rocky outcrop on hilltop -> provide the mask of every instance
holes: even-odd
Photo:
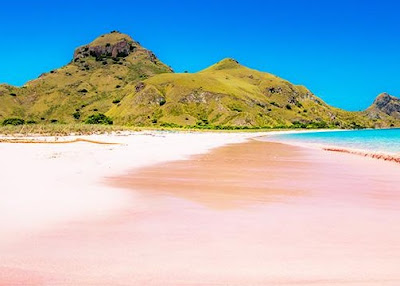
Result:
[[[117,60],[119,59],[126,58],[134,54],[140,54],[140,58],[141,57],[157,65],[161,63],[157,58],[153,52],[142,47],[139,43],[135,41],[129,36],[116,31],[111,32],[111,33],[101,36],[91,43],[77,48],[74,52],[73,58],[73,62],[77,62],[84,61],[88,58],[95,58],[97,62],[106,59],[113,59]],[[168,68],[169,72],[173,69]]]
[[[103,58],[110,57],[114,58],[121,57],[126,57],[137,48],[136,44],[133,42],[129,42],[125,39],[121,40],[121,41],[114,44],[108,43],[104,45],[94,46],[89,46],[89,45],[81,47],[75,50],[73,60],[76,61],[79,59],[84,58],[91,56],[97,58]]]
[[[382,112],[386,114],[395,118],[400,119],[400,99],[390,95],[387,93],[382,93],[377,97],[372,105],[369,109],[370,112]]]

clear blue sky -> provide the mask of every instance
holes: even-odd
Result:
[[[70,61],[75,47],[89,42],[101,34],[114,30],[129,34],[144,46],[154,51],[159,58],[179,73],[185,70],[196,72],[226,57],[233,57],[243,64],[252,68],[273,73],[297,84],[303,84],[330,104],[351,110],[365,109],[379,93],[386,91],[400,97],[400,1],[311,0],[237,1],[144,1],[111,1],[13,0],[0,0],[0,55],[0,82],[20,85],[44,72],[61,66]]]

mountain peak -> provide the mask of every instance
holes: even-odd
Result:
[[[111,31],[110,33],[104,34],[100,36],[90,43],[88,46],[103,46],[108,44],[113,45],[120,42],[124,41],[133,43],[134,42],[135,42],[129,35],[122,33],[118,31]]]
[[[226,58],[225,58],[218,62],[218,64],[227,64],[240,65],[238,61],[232,58],[228,58],[230,57]]]
[[[392,116],[396,118],[400,118],[400,99],[393,96],[385,92],[386,93],[381,93],[375,100],[372,106],[371,107],[372,109],[376,109],[388,115]]]
[[[107,57],[125,57],[138,48],[141,48],[138,42],[136,42],[128,35],[121,33],[117,31],[113,31],[109,33],[102,35],[87,45],[81,46],[75,50],[73,60],[77,61],[78,59],[90,57],[90,56],[98,58]]]
[[[392,96],[388,93],[386,92],[382,92],[384,93],[379,94],[375,100],[375,102],[384,101],[389,101],[397,99],[396,97]]]
[[[238,61],[232,58],[226,58],[207,68],[207,70],[221,70],[234,69],[242,67]]]
[[[387,105],[397,101],[397,102],[400,101],[399,99],[393,96],[392,96],[388,93],[385,92],[378,95],[373,104],[373,106],[375,106],[379,109],[381,109],[387,106]]]

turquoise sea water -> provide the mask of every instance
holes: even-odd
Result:
[[[400,153],[400,129],[380,129],[378,130],[331,131],[323,132],[316,132],[298,133],[267,136],[264,140],[271,141],[292,142],[330,146],[334,146],[355,149],[360,149],[368,151],[395,153]]]

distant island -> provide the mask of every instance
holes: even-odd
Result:
[[[344,129],[400,127],[400,100],[383,92],[366,111],[352,112],[333,107],[327,104],[304,86],[295,85],[274,75],[244,67],[233,59],[225,59],[197,73],[174,73],[170,67],[162,62],[151,52],[127,35],[114,31],[98,38],[89,44],[75,49],[72,61],[63,67],[44,74],[20,87],[4,84],[0,85],[0,122],[4,125],[37,124],[47,123],[62,124],[73,124],[80,123],[146,127],[161,127],[207,129],[248,129],[271,128],[340,128]]]

